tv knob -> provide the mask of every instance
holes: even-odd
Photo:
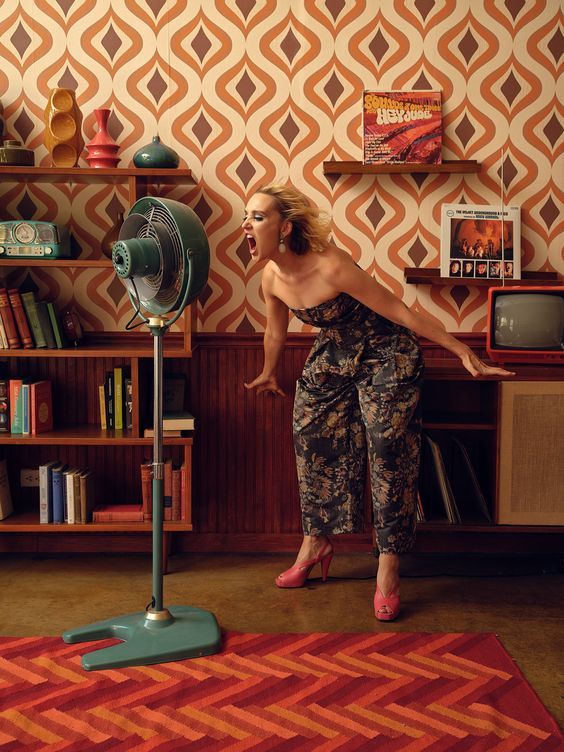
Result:
[[[51,255],[52,253],[52,249],[49,247],[47,247],[44,249],[45,255]]]
[[[0,255],[6,253],[6,250],[4,246],[0,246]]]

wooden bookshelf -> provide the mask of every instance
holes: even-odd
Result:
[[[14,513],[0,523],[0,550],[15,550],[13,541],[6,545],[2,533],[8,533],[17,546],[26,551],[26,536],[39,539],[46,533],[50,539],[68,539],[71,549],[75,534],[83,535],[150,534],[151,523],[39,524],[39,488],[20,485],[20,470],[37,467],[48,460],[59,459],[75,467],[91,467],[97,474],[97,503],[141,503],[140,464],[152,456],[153,439],[143,437],[143,429],[152,419],[152,407],[145,398],[152,393],[154,341],[146,326],[131,332],[88,332],[78,346],[60,348],[0,349],[6,378],[22,377],[50,380],[53,386],[54,431],[33,436],[0,432],[0,457],[7,458]],[[130,205],[143,195],[158,193],[160,187],[191,183],[190,169],[84,168],[24,167],[0,165],[0,186],[12,183],[125,183],[128,187],[128,198]],[[100,430],[98,385],[103,382],[103,374],[116,366],[125,366],[130,369],[133,389],[133,425],[131,430]],[[88,257],[75,259],[13,258],[0,259],[0,267],[5,276],[22,267],[42,270],[72,268],[79,274],[90,269],[113,269],[112,262],[94,251]],[[184,316],[184,332],[168,332],[162,340],[166,374],[167,364],[189,377],[192,314],[188,309]],[[164,457],[171,456],[177,465],[186,464],[191,470],[193,434],[185,437],[163,438]],[[191,531],[191,481],[187,492],[189,500],[189,520],[164,522],[165,540],[164,552],[168,552],[172,533]]]
[[[485,279],[458,277],[441,277],[439,268],[430,268],[406,267],[404,271],[404,277],[407,284],[442,285],[464,285],[489,287],[504,284],[508,286],[549,286],[559,283],[559,275],[555,272],[540,272],[522,271],[522,278],[518,280],[508,279]]]

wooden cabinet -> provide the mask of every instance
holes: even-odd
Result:
[[[0,432],[0,457],[7,458],[14,513],[0,522],[0,534],[19,533],[75,536],[77,550],[89,550],[84,537],[98,533],[150,533],[151,523],[39,524],[38,487],[21,486],[21,470],[35,469],[42,463],[55,459],[83,468],[92,468],[96,478],[96,504],[141,503],[140,466],[143,460],[152,458],[152,439],[143,437],[143,431],[152,416],[153,339],[146,327],[133,332],[88,332],[79,346],[62,349],[0,349],[0,360],[7,377],[52,380],[55,430],[32,437]],[[1,166],[0,181],[6,186],[19,182],[103,182],[126,183],[129,204],[150,192],[155,192],[161,184],[182,184],[190,181],[190,170],[125,169],[59,168],[26,168]],[[130,369],[133,395],[133,424],[131,430],[101,430],[98,386],[104,383],[104,375],[116,366],[123,366]],[[88,259],[0,259],[0,275],[5,286],[24,266],[32,276],[34,268],[51,269],[68,267],[73,269],[78,280],[81,272],[97,268],[112,268],[111,261],[102,257],[89,254]],[[184,373],[189,387],[189,359],[191,355],[191,315],[188,309],[184,314],[184,332],[169,332],[164,338],[165,373]],[[165,438],[164,457],[191,468],[193,438]],[[175,531],[191,531],[191,512],[183,522],[164,522],[165,536]],[[0,535],[0,550],[12,550],[12,546],[6,542],[7,535]],[[104,549],[104,540],[98,543]]]

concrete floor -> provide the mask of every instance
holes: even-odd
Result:
[[[332,563],[329,582],[321,584],[318,568],[303,589],[281,590],[273,586],[274,577],[294,561],[288,554],[178,555],[170,559],[170,573],[164,577],[164,606],[189,605],[212,611],[224,630],[248,632],[370,631],[431,632],[495,632],[555,719],[564,727],[563,678],[564,568],[562,559],[551,557],[448,557],[422,555],[404,558],[401,595],[403,611],[398,621],[388,624],[375,621],[372,604],[375,564],[372,554],[337,554]],[[4,604],[0,614],[0,634],[13,636],[58,635],[66,630],[96,621],[143,610],[152,597],[151,557],[147,555],[88,555],[43,556],[2,555],[1,564],[5,586]]]

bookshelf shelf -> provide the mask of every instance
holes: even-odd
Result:
[[[482,279],[458,277],[441,277],[439,268],[416,268],[408,267],[404,269],[404,277],[407,284],[443,285],[449,285],[494,286],[501,285],[503,281],[492,279]],[[559,280],[559,275],[555,272],[536,272],[522,271],[522,279],[518,280],[505,279],[504,284],[508,286],[515,286],[550,285],[557,284]]]
[[[340,161],[331,160],[323,162],[323,174],[328,175],[355,174],[387,174],[400,173],[404,174],[413,173],[451,173],[462,174],[479,172],[480,164],[475,160],[444,160],[439,164],[365,164],[360,161]]]
[[[141,532],[150,533],[152,529],[151,522],[125,523],[118,522],[108,523],[68,524],[67,523],[57,524],[52,523],[44,524],[39,523],[37,513],[29,512],[14,514],[0,522],[0,533],[34,533],[61,534],[70,533],[89,534],[113,532]],[[190,532],[193,528],[192,523],[174,522],[163,522],[163,528],[165,532]]]
[[[39,524],[39,489],[21,484],[21,470],[33,469],[52,460],[64,462],[70,467],[90,468],[96,476],[96,497],[104,504],[141,502],[143,497],[141,467],[152,455],[153,439],[143,437],[143,429],[151,420],[146,398],[152,388],[153,338],[145,326],[133,331],[87,331],[78,347],[0,349],[0,379],[26,378],[31,381],[46,379],[52,382],[55,431],[33,435],[0,433],[0,457],[6,459],[14,513],[0,522],[0,550],[7,550],[1,538],[1,533],[21,533],[21,538],[11,536],[10,550],[26,550],[26,534],[38,534],[34,546],[39,550],[42,533],[58,534],[57,540],[67,538],[71,547],[74,533],[127,533],[127,550],[135,550],[135,534],[151,532],[152,524],[124,522],[77,524]],[[193,182],[190,169],[141,169],[130,167],[108,169],[5,166],[0,164],[0,190],[9,185],[35,183],[66,184],[71,200],[75,189],[85,185],[125,184],[129,207],[146,194],[158,195],[160,191]],[[133,406],[131,430],[104,430],[100,429],[100,408],[99,385],[104,383],[106,373],[120,366],[130,369]],[[80,258],[0,258],[0,272],[6,288],[22,269],[41,273],[65,269],[74,269],[77,278],[90,270],[113,270],[111,260],[104,257],[98,248],[84,249]],[[164,571],[172,533],[191,531],[191,471],[193,436],[163,438],[164,460],[171,459],[177,469],[183,464],[187,469],[182,521],[165,521]],[[164,366],[189,377],[189,360],[192,355],[192,312],[190,308],[163,341]],[[57,222],[57,216],[45,218]]]

